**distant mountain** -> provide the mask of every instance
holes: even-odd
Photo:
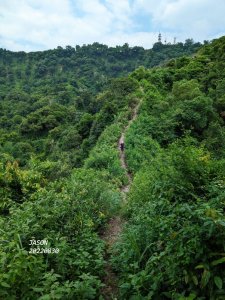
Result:
[[[15,89],[19,89],[28,93],[32,93],[37,91],[46,95],[46,92],[52,95],[58,95],[58,93],[68,91],[73,95],[78,95],[82,91],[87,89],[93,92],[99,91],[103,88],[110,78],[125,76],[140,66],[149,68],[160,64],[169,59],[185,55],[190,55],[196,52],[200,47],[201,43],[195,43],[190,39],[183,43],[178,43],[174,45],[165,45],[161,43],[156,43],[151,50],[146,50],[141,47],[131,47],[127,44],[115,47],[110,47],[97,43],[91,45],[77,46],[74,48],[68,45],[64,50],[61,46],[53,50],[33,52],[28,53],[22,52],[13,52],[0,49],[0,71],[1,95],[10,90]],[[64,97],[65,104],[70,100]],[[56,99],[60,104],[60,97]],[[51,85],[51,89],[49,91],[49,85]]]

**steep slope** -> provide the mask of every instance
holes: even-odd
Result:
[[[224,299],[225,293],[224,253],[225,235],[224,226],[225,222],[224,205],[225,181],[224,173],[225,151],[225,121],[223,116],[224,106],[224,86],[225,65],[223,59],[225,43],[225,38],[223,37],[204,48],[193,58],[182,58],[169,62],[166,68],[160,68],[152,70],[139,69],[132,74],[138,80],[144,91],[144,97],[138,117],[132,124],[128,130],[125,137],[127,165],[134,178],[127,200],[127,225],[123,232],[122,237],[114,248],[113,265],[118,273],[121,299],[129,299],[133,297],[140,299]]]

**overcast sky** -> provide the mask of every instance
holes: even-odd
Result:
[[[156,42],[159,31],[161,32],[163,41],[172,42],[174,37],[179,41],[183,41],[188,38],[192,38],[196,41],[210,40],[225,35],[225,0],[0,0],[0,47],[16,51],[32,51],[49,49],[69,45],[73,46],[100,42],[111,46],[120,45],[127,43],[131,46],[142,46],[146,48],[151,48],[152,44]]]

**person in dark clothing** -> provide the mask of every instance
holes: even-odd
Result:
[[[121,151],[124,151],[124,142],[122,142],[121,141],[120,146]]]

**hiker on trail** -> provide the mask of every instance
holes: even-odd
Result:
[[[120,150],[123,151],[124,151],[124,142],[122,140],[120,143]]]

